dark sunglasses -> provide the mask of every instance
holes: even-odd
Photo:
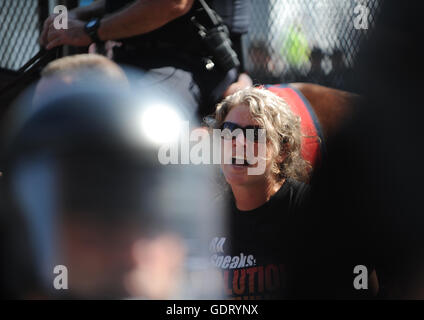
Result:
[[[237,135],[234,134],[234,131],[238,129],[242,131],[245,137],[251,141],[256,142],[258,142],[265,132],[263,128],[259,126],[251,125],[244,127],[232,122],[224,122],[221,127],[221,136],[223,139],[230,140],[235,139]],[[262,129],[261,131],[259,130]]]

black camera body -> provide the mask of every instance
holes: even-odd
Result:
[[[232,69],[240,67],[240,62],[236,52],[232,47],[232,42],[230,38],[230,33],[227,26],[223,22],[221,18],[214,10],[210,9],[204,1],[198,1],[201,3],[202,7],[196,10],[195,14],[191,17],[191,21],[196,28],[201,41],[207,52],[211,57],[212,61],[206,66],[208,70],[212,69],[215,64],[223,71],[227,72]]]

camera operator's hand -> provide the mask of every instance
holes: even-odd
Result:
[[[39,41],[40,45],[44,47],[47,45],[48,41],[48,32],[51,24],[52,25],[54,21],[54,19],[59,15],[57,14],[51,14],[45,21],[44,20],[43,29],[41,33]],[[68,19],[75,20],[79,20],[77,13],[73,10],[68,12]]]
[[[55,47],[63,45],[82,46],[87,46],[91,44],[91,39],[88,35],[84,30],[85,22],[80,20],[74,19],[69,18],[68,23],[68,29],[56,29],[53,22],[55,16],[51,16],[46,21],[43,32],[41,40],[42,40],[42,45],[46,47],[47,51]]]
[[[227,96],[231,95],[240,90],[242,90],[253,85],[253,81],[247,73],[241,73],[238,78],[238,80],[230,85],[226,90],[223,95],[223,98],[227,97]]]
[[[48,31],[50,26],[53,22],[57,14],[52,14],[44,21],[43,28],[39,41],[41,46],[45,47],[47,44]]]

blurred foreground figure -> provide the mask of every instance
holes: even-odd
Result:
[[[298,279],[295,296],[305,298],[362,298],[372,293],[370,277],[376,269],[379,285],[379,298],[424,299],[424,240],[423,233],[424,223],[422,193],[423,170],[419,168],[422,157],[422,121],[424,114],[422,103],[422,81],[423,59],[416,40],[423,33],[421,24],[423,13],[419,2],[407,3],[396,1],[383,1],[381,9],[381,15],[377,21],[372,36],[361,50],[355,73],[359,92],[365,99],[358,107],[353,117],[328,142],[328,159],[314,177],[311,209],[298,229],[297,235]],[[361,274],[363,279],[358,283],[357,279]],[[362,271],[355,270],[358,265]]]
[[[61,58],[53,61],[44,68],[41,73],[41,78],[36,87],[34,97],[34,104],[40,105],[43,99],[48,99],[50,94],[56,89],[65,86],[75,86],[82,83],[88,84],[92,81],[107,83],[114,83],[115,85],[128,86],[128,80],[123,70],[117,64],[105,57],[97,54],[78,54]]]
[[[131,298],[163,299],[172,298],[219,298],[213,271],[207,268],[209,233],[215,229],[215,220],[211,220],[211,215],[215,210],[212,206],[204,207],[212,192],[204,182],[209,174],[205,169],[186,166],[162,166],[158,160],[158,145],[155,139],[161,133],[171,130],[178,119],[178,105],[158,97],[153,90],[138,96],[108,87],[91,86],[84,89],[66,88],[52,95],[39,106],[35,106],[37,111],[22,123],[17,114],[12,120],[6,156],[3,186],[2,220],[19,216],[24,223],[15,227],[16,234],[21,234],[26,226],[33,253],[34,262],[30,256],[23,258],[19,269],[5,271],[6,275],[16,272],[33,272],[34,283],[31,289],[18,282],[7,284],[18,298],[94,298],[98,299]],[[14,251],[14,238],[7,240]],[[178,137],[178,132],[168,132],[168,136]],[[171,120],[166,117],[171,114],[176,116]]]

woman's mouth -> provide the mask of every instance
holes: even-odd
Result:
[[[236,167],[248,167],[252,166],[248,163],[247,159],[241,158],[237,158],[233,157],[232,160],[232,165]]]

